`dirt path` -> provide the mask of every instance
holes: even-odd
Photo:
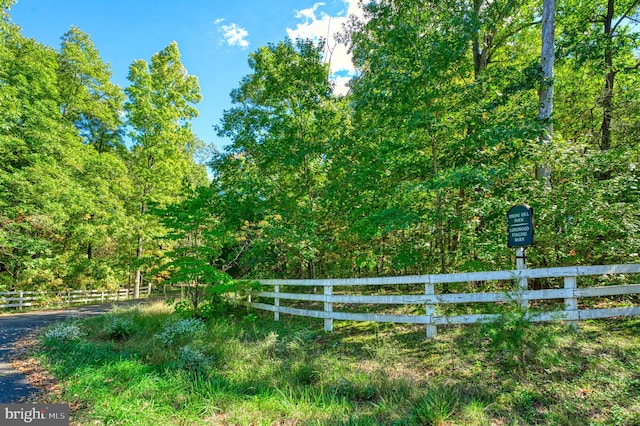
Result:
[[[33,312],[0,316],[0,403],[13,403],[27,397],[36,391],[27,381],[25,376],[12,367],[10,358],[14,345],[30,333],[41,327],[46,326],[54,322],[72,318],[79,318],[107,313],[115,306],[119,307],[143,303],[147,300],[133,300],[102,305],[87,306],[64,310]]]

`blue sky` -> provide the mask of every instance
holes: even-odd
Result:
[[[22,28],[23,34],[58,50],[61,36],[72,26],[77,26],[91,37],[103,60],[109,63],[114,73],[112,81],[124,88],[128,85],[127,77],[129,65],[136,59],[150,60],[151,56],[173,41],[177,41],[182,57],[182,61],[189,73],[199,78],[203,101],[197,106],[201,115],[193,123],[194,132],[207,143],[213,143],[220,149],[227,142],[216,137],[212,125],[219,123],[223,110],[230,107],[229,93],[250,70],[247,64],[248,54],[264,44],[281,41],[287,36],[324,37],[340,29],[348,13],[358,13],[357,0],[325,0],[321,2],[310,0],[188,0],[177,1],[159,0],[19,0],[10,10],[12,21]],[[331,66],[340,88],[353,70],[345,46],[337,46],[331,57]],[[330,37],[330,46],[336,44]]]

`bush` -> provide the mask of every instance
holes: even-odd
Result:
[[[45,342],[66,342],[74,340],[78,340],[85,336],[84,334],[76,323],[69,323],[61,322],[63,323],[58,323],[46,330],[43,336],[44,336]]]
[[[119,316],[115,316],[113,315],[108,318],[104,330],[108,337],[117,340],[122,340],[127,338],[134,334],[135,330],[135,324],[132,320]]]
[[[209,361],[208,357],[201,351],[188,345],[179,348],[178,353],[178,359],[177,364],[178,368],[196,373],[202,373],[204,372]]]
[[[161,341],[164,346],[171,346],[179,340],[186,338],[191,338],[204,331],[205,327],[203,323],[199,320],[191,318],[187,319],[180,319],[176,321],[168,321],[161,332],[155,335],[156,338]]]
[[[490,341],[490,350],[496,353],[500,352],[506,355],[507,364],[517,364],[522,374],[526,373],[528,363],[554,343],[556,336],[548,325],[540,327],[530,321],[535,314],[532,310],[523,308],[516,304],[514,309],[510,312],[502,313],[495,319],[483,325],[480,332]]]
[[[179,317],[184,319],[188,319],[196,317],[196,311],[193,304],[190,300],[181,300],[176,302],[174,306],[174,313]]]

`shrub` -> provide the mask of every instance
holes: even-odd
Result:
[[[190,300],[181,300],[177,302],[175,302],[174,308],[174,313],[179,317],[184,319],[188,319],[196,317],[196,312],[194,306]]]
[[[64,342],[81,339],[84,335],[79,326],[75,323],[68,323],[62,322],[58,323],[46,330],[43,336],[45,341],[54,342]]]
[[[104,330],[108,337],[117,340],[122,340],[127,338],[134,334],[136,326],[134,322],[130,319],[124,318],[120,316],[111,315],[106,322]]]
[[[210,359],[201,351],[188,345],[179,348],[178,353],[178,359],[177,364],[178,368],[196,373],[203,373]]]
[[[554,344],[557,337],[550,326],[537,326],[531,319],[536,315],[533,310],[521,307],[515,303],[510,312],[506,312],[499,315],[493,320],[483,325],[480,332],[490,341],[490,350],[496,353],[502,352],[506,357],[507,364],[516,364],[522,373],[526,374],[527,365],[546,349]]]
[[[205,326],[202,322],[196,319],[191,318],[189,319],[180,319],[176,321],[167,321],[161,333],[154,335],[158,339],[166,346],[171,346],[179,339],[187,337],[192,337],[204,331]]]

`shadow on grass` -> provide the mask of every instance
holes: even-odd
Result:
[[[479,425],[516,419],[521,424],[590,424],[595,416],[611,416],[613,404],[621,404],[625,424],[634,424],[633,398],[640,390],[640,366],[629,363],[640,356],[638,345],[629,344],[627,336],[637,334],[639,321],[595,324],[596,332],[558,333],[558,345],[548,348],[549,359],[532,359],[525,375],[518,373],[499,351],[492,351],[477,325],[441,327],[436,339],[425,339],[424,327],[387,324],[337,322],[333,333],[323,333],[321,321],[295,317],[276,322],[268,315],[246,316],[245,310],[236,310],[223,317],[214,318],[207,325],[207,335],[194,338],[190,344],[196,355],[192,363],[183,362],[180,347],[160,346],[153,339],[170,317],[165,313],[140,315],[122,312],[140,326],[134,334],[120,340],[104,340],[108,334],[98,332],[106,321],[97,317],[82,323],[88,337],[82,340],[48,342],[43,352],[57,375],[69,385],[63,398],[81,394],[92,407],[94,419],[120,421],[109,410],[138,415],[149,423],[157,415],[173,410],[183,423],[196,424],[214,413],[225,413],[246,410],[248,405],[264,418],[256,421],[267,423],[284,418],[296,419],[301,424],[357,425],[380,424],[408,425],[447,422]],[[613,361],[617,376],[609,376],[603,364],[594,363],[594,356],[603,353]],[[597,385],[604,378],[618,389],[615,393]],[[617,340],[608,340],[611,334],[617,335]]]

